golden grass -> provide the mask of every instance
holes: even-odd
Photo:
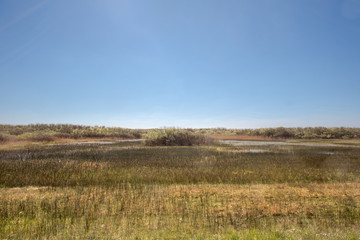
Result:
[[[359,225],[360,183],[334,183],[318,184],[267,184],[245,185],[220,184],[174,185],[150,185],[144,186],[126,185],[113,188],[92,187],[80,188],[34,187],[12,188],[0,188],[0,208],[2,216],[7,216],[7,221],[1,224],[3,236],[22,236],[30,238],[38,236],[56,239],[71,238],[80,239],[91,236],[95,239],[108,239],[131,238],[167,238],[163,236],[181,237],[185,232],[188,236],[200,236],[212,238],[223,238],[232,231],[238,236],[247,231],[255,228],[261,231],[276,231],[286,237],[306,236],[310,231],[313,236],[329,236],[333,238],[348,234],[356,235],[360,233]]]
[[[328,184],[305,184],[300,185],[278,184],[260,184],[243,186],[243,185],[177,185],[169,187],[170,195],[176,197],[187,196],[193,199],[197,199],[203,196],[207,196],[214,205],[214,210],[226,214],[236,214],[238,209],[242,209],[241,213],[246,214],[253,211],[260,212],[264,215],[296,215],[302,213],[310,213],[321,207],[334,207],[333,203],[345,201],[351,198],[359,205],[360,203],[360,183],[338,183]],[[220,207],[215,199],[223,198],[228,200],[228,205]],[[242,206],[248,206],[245,208]]]

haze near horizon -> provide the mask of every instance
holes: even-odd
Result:
[[[0,124],[61,123],[114,126],[134,128],[150,128],[167,126],[184,127],[217,127],[238,128],[324,126],[360,127],[360,0],[305,0],[287,1],[283,0],[201,1],[143,1],[87,0],[71,1],[37,0],[21,1],[3,0],[0,4]]]

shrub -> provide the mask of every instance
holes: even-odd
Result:
[[[35,141],[44,142],[50,141],[54,141],[55,139],[54,135],[47,133],[36,133],[38,134],[34,134],[31,138],[31,140]]]
[[[210,144],[213,140],[205,135],[199,134],[194,133],[183,129],[175,129],[159,129],[151,131],[145,135],[145,144],[152,146],[184,146],[201,145],[205,145]]]
[[[29,133],[23,134],[22,133],[21,138],[24,139],[37,142],[47,142],[54,141],[55,139],[55,137],[53,133],[45,132],[35,132],[33,133]]]
[[[9,137],[3,134],[0,134],[0,144],[2,144],[7,142],[11,139]]]

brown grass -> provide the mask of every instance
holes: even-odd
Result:
[[[200,199],[201,197],[208,196],[210,202],[214,202],[213,211],[221,215],[238,214],[246,215],[257,212],[264,216],[293,216],[305,214],[309,215],[315,212],[323,210],[336,208],[337,202],[344,202],[351,199],[358,204],[360,203],[360,183],[351,183],[317,184],[312,184],[295,185],[283,184],[275,184],[269,185],[261,184],[244,186],[234,185],[182,185],[173,186],[169,187],[170,195],[179,198],[187,196],[191,199]],[[221,198],[228,199],[228,204],[221,206],[215,202],[218,198],[221,192]]]
[[[336,239],[340,236],[347,233],[344,229],[347,225],[354,233],[359,232],[359,212],[358,207],[360,203],[360,183],[335,183],[317,184],[276,184],[268,185],[264,184],[246,185],[221,184],[175,185],[152,185],[140,187],[133,185],[117,188],[104,188],[100,187],[82,188],[39,187],[5,188],[0,189],[0,211],[7,221],[2,227],[6,236],[11,236],[32,239],[41,236],[54,239],[137,239],[135,237],[153,239],[168,239],[173,234],[188,239],[195,234],[200,236],[206,233],[216,239],[215,235],[222,236],[232,229],[239,231],[255,228],[273,229],[290,235],[281,239],[307,239],[305,231],[314,231],[313,236],[320,234],[326,234],[332,239]],[[245,239],[263,239],[258,236],[253,236]],[[190,235],[182,236],[185,232]],[[265,239],[279,239],[274,237]]]

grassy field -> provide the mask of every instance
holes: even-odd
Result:
[[[4,147],[0,152],[0,239],[7,239],[360,239],[360,145],[355,140],[348,146],[315,147],[303,146],[266,146],[256,147],[223,145],[180,147],[159,147],[145,146],[140,142],[121,142],[112,144],[58,145],[29,146],[13,149]]]

